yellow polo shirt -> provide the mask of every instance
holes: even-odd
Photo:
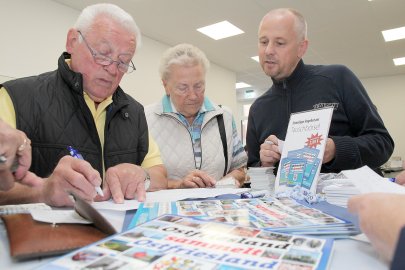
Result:
[[[99,104],[97,108],[96,107],[93,100],[92,101],[85,91],[84,92],[84,99],[92,114],[96,125],[102,148],[103,150],[104,142],[104,132],[106,116],[106,109],[108,105],[112,103],[112,95]],[[4,87],[0,89],[0,118],[5,122],[16,129],[16,119],[14,106],[10,97],[6,89]],[[144,168],[149,168],[153,166],[163,164],[160,154],[159,148],[153,138],[149,135],[149,145],[148,152],[143,161],[141,165]],[[104,167],[104,160],[103,165]]]

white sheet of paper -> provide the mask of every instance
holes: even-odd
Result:
[[[360,194],[364,194],[374,192],[397,193],[401,194],[405,194],[405,187],[401,185],[392,182],[380,176],[367,166],[364,166],[360,168],[355,170],[347,170],[342,172],[350,179],[351,179],[355,186],[360,192]]]
[[[237,184],[237,180],[234,177],[230,176],[232,177],[228,177],[221,179],[222,180],[216,182],[216,187],[219,188],[225,188],[227,187],[232,188],[236,188],[238,183]]]
[[[34,220],[36,220],[42,222],[50,223],[54,224],[65,223],[73,223],[88,224],[93,223],[89,221],[80,216],[76,211],[72,210],[57,210],[31,209],[30,212]]]
[[[23,213],[30,213],[30,210],[35,209],[47,209],[51,210],[52,208],[44,203],[32,203],[30,204],[26,204],[10,205],[6,205],[0,206],[0,215],[14,214]]]
[[[357,234],[359,235],[351,236],[350,237],[350,238],[355,240],[363,242],[371,244],[369,243],[371,243],[367,236],[364,234]]]
[[[146,197],[146,202],[150,203],[155,202],[168,202],[181,200],[191,198],[203,198],[214,197],[219,195],[228,194],[233,194],[242,193],[249,190],[248,188],[197,188],[193,189],[174,189],[162,190],[154,192],[147,192]],[[93,202],[92,206],[97,209],[104,209],[111,210],[124,211],[138,208],[140,203],[136,200],[125,200],[123,204],[117,204],[110,200],[109,201],[99,202]]]

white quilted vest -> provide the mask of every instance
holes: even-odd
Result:
[[[177,117],[175,113],[164,113],[161,102],[145,106],[145,112],[148,124],[148,128],[159,147],[163,162],[167,170],[169,179],[181,179],[196,168],[192,145],[191,135],[188,130],[184,125]],[[202,126],[201,142],[202,156],[201,170],[206,172],[217,180],[222,179],[225,163],[224,155],[216,115],[223,114],[224,122],[226,133],[228,149],[228,166],[227,171],[233,169],[232,164],[232,148],[233,144],[232,135],[232,114],[225,108],[214,105],[215,110],[207,112],[205,114]]]

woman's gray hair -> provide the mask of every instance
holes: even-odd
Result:
[[[90,29],[97,18],[101,15],[109,18],[119,23],[123,27],[135,35],[136,43],[136,48],[139,48],[141,44],[141,33],[139,29],[132,16],[128,13],[119,7],[113,4],[102,3],[100,4],[91,5],[83,9],[81,13],[75,23],[74,28],[81,31],[84,35]]]
[[[170,66],[174,64],[182,66],[192,66],[200,64],[203,68],[205,74],[209,68],[210,63],[205,54],[198,48],[190,44],[179,44],[170,48],[164,52],[160,61],[159,70],[160,76],[162,80],[168,80],[170,73]]]

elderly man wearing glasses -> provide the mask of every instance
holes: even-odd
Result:
[[[180,44],[167,50],[162,56],[160,66],[160,75],[166,94],[161,101],[155,104],[145,107],[145,111],[150,131],[160,148],[163,161],[168,172],[168,179],[169,188],[187,188],[210,187],[223,184],[241,186],[245,179],[244,168],[246,164],[247,157],[237,132],[235,123],[231,112],[224,107],[220,107],[212,102],[204,95],[205,89],[205,76],[210,63],[204,53],[193,45],[187,44]]]
[[[111,197],[117,202],[123,202],[124,198],[145,200],[145,192],[150,182],[150,190],[167,188],[166,171],[161,160],[158,147],[149,135],[143,107],[120,88],[119,84],[124,74],[134,71],[135,67],[131,60],[141,41],[140,32],[132,17],[122,9],[112,4],[96,4],[83,9],[73,28],[68,31],[66,43],[66,50],[59,59],[57,70],[36,76],[9,81],[0,86],[0,116],[10,125],[24,132],[32,140],[32,165],[30,170],[39,177],[44,178],[39,188],[31,189],[18,184],[6,194],[0,196],[2,202],[43,202],[56,206],[63,206],[73,204],[68,195],[72,193],[87,200],[105,200]],[[69,157],[68,146],[75,148],[81,153],[84,160]],[[95,187],[102,185],[104,195],[96,195]]]

